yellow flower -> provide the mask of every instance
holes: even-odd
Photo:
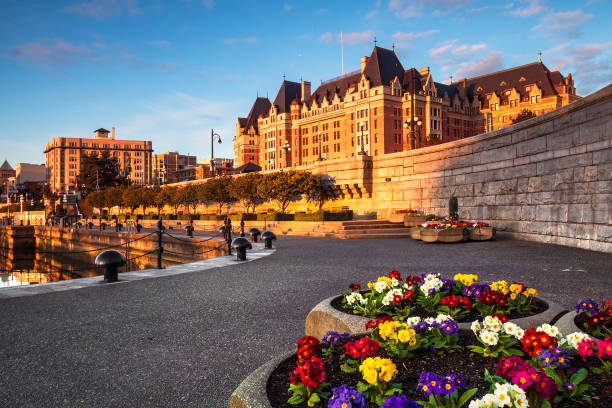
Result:
[[[516,299],[517,295],[516,293],[511,293],[510,296],[511,299],[514,300]]]
[[[537,289],[531,288],[527,288],[524,293],[524,295],[528,297],[529,296],[537,296],[538,294],[538,293]]]
[[[416,342],[415,336],[415,332],[413,329],[407,328],[408,329],[401,330],[399,331],[398,336],[398,340],[403,343],[410,343],[410,345],[414,345]]]
[[[478,276],[474,274],[456,274],[453,279],[461,283],[465,286],[469,286],[473,284],[478,281]]]
[[[510,291],[516,294],[520,294],[521,292],[522,286],[519,284],[514,283],[510,285]]]
[[[380,382],[390,382],[397,374],[397,369],[391,360],[378,357],[369,357],[363,361],[359,368],[362,373],[363,379],[370,384],[376,385]]]
[[[391,339],[393,340],[397,340],[397,334],[395,333],[395,329],[399,327],[400,327],[400,323],[396,321],[389,321],[391,322],[386,322],[382,323],[378,326],[379,334],[383,340]]]
[[[501,281],[493,282],[491,285],[491,289],[495,291],[499,292],[503,294],[507,294],[508,292],[508,284],[506,281],[502,280]]]

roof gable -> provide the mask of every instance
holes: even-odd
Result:
[[[278,108],[278,113],[286,113],[290,111],[290,105],[293,99],[297,98],[299,101],[301,98],[301,84],[299,83],[284,80],[278,92],[273,104]]]
[[[384,85],[388,86],[395,77],[403,78],[405,70],[396,55],[394,51],[375,46],[363,72],[363,73],[371,82],[371,86],[377,86]]]
[[[11,165],[10,165],[6,159],[5,160],[1,167],[0,165],[0,170],[14,170]]]

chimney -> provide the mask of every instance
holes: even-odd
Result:
[[[363,72],[369,59],[370,58],[366,56],[362,56],[361,59],[361,72]]]
[[[301,101],[303,102],[306,100],[310,99],[311,93],[311,82],[301,80]]]
[[[429,75],[430,71],[430,67],[424,67],[420,69],[419,72],[421,76],[425,76]]]
[[[114,140],[115,140],[115,127],[112,127],[112,135],[111,139]]]

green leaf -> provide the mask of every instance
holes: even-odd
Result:
[[[308,401],[308,404],[311,406],[319,402],[320,402],[320,398],[318,394],[316,393],[312,393]]]
[[[478,388],[473,388],[469,390],[468,390],[462,394],[457,403],[457,408],[461,408],[478,390]]]
[[[585,368],[581,368],[575,373],[570,377],[570,382],[577,385],[586,379],[588,372]]]
[[[543,400],[540,405],[540,408],[552,408],[552,407],[549,401],[545,400]]]
[[[564,382],[562,380],[559,375],[555,370],[555,368],[551,367],[547,367],[545,368],[544,369],[545,373],[554,380],[556,384],[560,387],[562,386]]]
[[[295,405],[303,403],[304,401],[303,395],[296,393],[289,398],[287,402],[290,404]]]

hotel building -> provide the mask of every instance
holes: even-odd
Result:
[[[54,192],[67,193],[76,191],[77,177],[80,171],[81,162],[83,155],[99,155],[104,151],[108,151],[111,157],[116,158],[121,170],[129,179],[132,184],[146,185],[152,183],[152,164],[151,157],[153,149],[151,141],[120,140],[115,139],[115,129],[113,126],[111,137],[108,130],[101,128],[94,132],[94,138],[70,138],[58,137],[54,138],[45,145],[47,181]]]
[[[265,98],[257,98],[248,116],[237,120],[234,144],[236,167],[251,162],[267,170],[305,165],[320,160],[350,157],[361,154],[375,156],[418,148],[464,138],[508,126],[524,108],[538,115],[568,104],[578,99],[571,74],[565,77],[557,71],[551,73],[541,61],[473,78],[464,78],[449,84],[435,82],[429,67],[405,70],[394,51],[375,46],[371,55],[362,57],[360,70],[323,83],[312,93],[310,81],[293,82],[284,80],[273,102]]]

